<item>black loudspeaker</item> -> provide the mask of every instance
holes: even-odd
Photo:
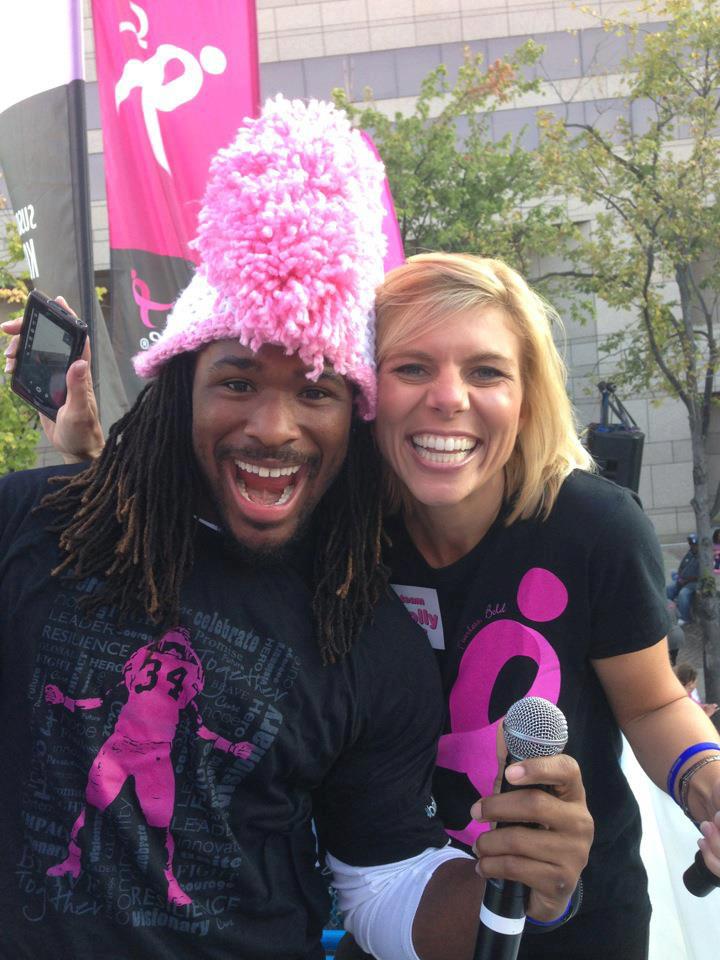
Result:
[[[602,476],[638,493],[644,441],[644,435],[641,431],[615,427],[603,428],[600,424],[594,423],[588,426],[587,437],[587,448],[597,463]]]

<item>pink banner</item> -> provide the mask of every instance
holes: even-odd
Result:
[[[139,350],[147,349],[162,328],[171,305],[190,280],[197,258],[189,246],[197,232],[197,219],[206,185],[210,160],[219,149],[231,142],[244,116],[256,116],[260,107],[255,6],[250,0],[93,0],[93,17],[102,121],[112,269],[111,339],[128,397],[133,398],[141,387],[129,361]]]
[[[195,260],[187,244],[195,236],[197,215],[207,179],[210,158],[220,147],[230,142],[243,117],[258,112],[259,91],[255,7],[252,0],[105,0],[93,0],[93,16],[102,118],[111,246],[115,249],[137,249],[156,254]]]

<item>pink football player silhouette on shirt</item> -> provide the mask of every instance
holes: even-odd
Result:
[[[246,741],[233,743],[210,730],[204,725],[195,700],[204,688],[204,672],[200,661],[192,647],[188,630],[176,627],[135,652],[125,664],[120,684],[127,688],[127,700],[120,710],[114,730],[99,750],[89,772],[85,796],[86,803],[101,812],[106,810],[118,796],[129,777],[133,776],[139,805],[149,827],[164,829],[166,857],[164,872],[167,882],[167,902],[177,906],[187,906],[193,901],[181,888],[173,872],[174,841],[170,829],[175,797],[175,778],[170,755],[182,708],[193,710],[199,737],[212,743],[215,749],[246,760],[251,754],[254,746]],[[48,876],[79,876],[81,871],[81,851],[76,838],[86,822],[86,805],[73,824],[66,859],[48,869]],[[98,709],[103,703],[104,697],[76,700],[65,695],[53,684],[45,686],[45,700],[51,704],[59,704],[69,711]]]

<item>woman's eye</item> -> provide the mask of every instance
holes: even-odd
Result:
[[[472,372],[473,377],[479,380],[494,380],[502,378],[507,375],[503,371],[490,366],[482,366],[474,369]]]
[[[421,376],[426,372],[424,367],[419,364],[404,364],[397,367],[394,372],[407,377],[416,377]]]

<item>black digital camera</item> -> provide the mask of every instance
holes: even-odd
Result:
[[[87,336],[87,324],[50,299],[37,291],[32,291],[29,296],[26,304],[15,365],[11,381],[11,389],[20,397],[52,420],[56,419],[58,409],[66,402],[66,374],[70,365],[81,356]]]

